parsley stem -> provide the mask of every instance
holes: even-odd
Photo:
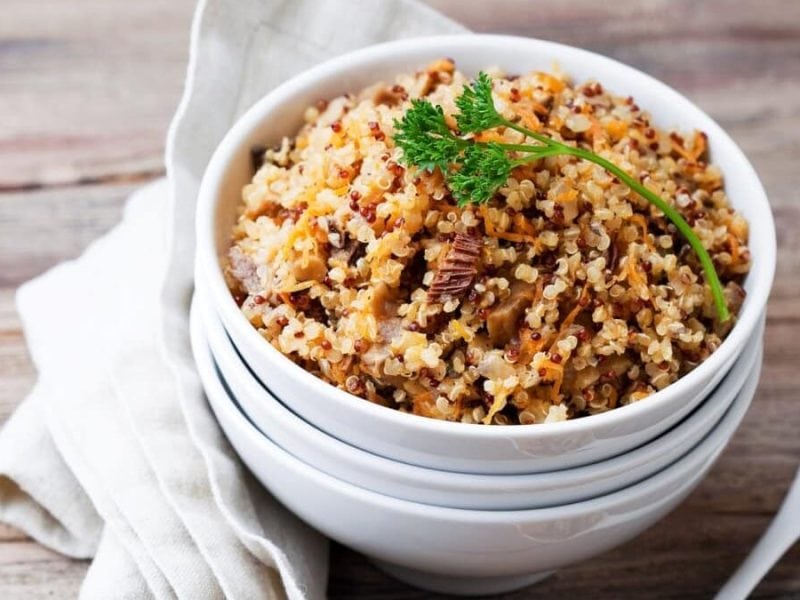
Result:
[[[528,153],[534,153],[543,151],[552,147],[548,145],[537,145],[515,144],[511,144],[499,142],[496,142],[499,146],[506,150],[513,151]]]
[[[511,162],[511,166],[514,168],[525,165],[538,160],[558,155],[563,153],[562,149],[550,148],[541,145],[536,152],[532,152],[527,156],[518,159]]]
[[[688,242],[698,257],[711,290],[719,320],[724,323],[730,316],[725,300],[722,286],[710,255],[695,232],[678,211],[659,196],[615,164],[593,152],[564,144],[500,117],[503,125],[543,143],[545,147],[552,149],[552,153],[542,153],[539,146],[502,144],[509,149],[536,153],[535,158],[560,154],[567,154],[596,164],[615,176],[633,191],[657,207],[676,227]]]
[[[698,236],[677,210],[648,188],[615,164],[592,152],[579,148],[571,148],[569,153],[575,156],[595,163],[614,175],[632,190],[650,202],[665,214],[687,240],[699,259],[707,281],[711,289],[719,320],[724,323],[730,316],[725,300],[722,285],[717,274],[711,257]]]

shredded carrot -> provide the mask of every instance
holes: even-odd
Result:
[[[455,64],[452,59],[446,58],[440,58],[442,59],[437,59],[428,64],[425,69],[427,73],[435,73],[442,72],[453,73],[455,69]]]
[[[327,207],[317,206],[311,206],[305,210],[298,220],[289,234],[284,245],[285,248],[291,248],[294,243],[298,238],[305,237],[311,237],[312,230],[310,220],[315,217],[324,215],[329,212]]]
[[[636,269],[636,261],[631,248],[629,245],[630,249],[627,254],[626,268],[625,271],[627,279],[632,285],[641,285],[645,283]]]
[[[702,157],[706,150],[706,137],[703,133],[699,131],[695,131],[693,143],[693,148],[692,152],[694,160],[697,161]]]
[[[344,146],[346,137],[340,134],[332,134],[330,141],[331,146],[335,148],[340,148]]]
[[[314,286],[315,281],[309,280],[307,281],[298,282],[280,290],[279,293],[285,293],[289,294],[307,289]]]
[[[498,142],[502,143],[506,141],[504,137],[495,130],[489,130],[480,132],[475,135],[474,140],[480,142]]]
[[[475,334],[470,330],[460,321],[456,319],[451,319],[448,325],[449,328],[452,332],[455,335],[469,343],[473,340]]]
[[[539,114],[545,115],[549,113],[549,109],[544,105],[538,102],[531,101],[531,106],[534,113]]]
[[[520,108],[525,111],[533,112],[535,117],[539,115],[547,115],[550,111],[546,106],[538,102],[533,99],[533,89],[527,88],[522,90],[520,94],[525,100],[516,103],[516,107]],[[537,124],[541,123],[537,117],[536,122]]]
[[[450,204],[444,200],[438,200],[440,201],[435,201],[431,207],[432,210],[436,210],[444,212],[451,211],[456,212],[456,214],[461,214],[462,208],[456,205]]]
[[[434,417],[436,416],[433,409],[434,405],[434,396],[433,392],[428,391],[415,395],[412,400],[413,406],[413,413],[419,415],[429,417]]]
[[[562,369],[555,381],[551,390],[551,401],[555,404],[560,401],[560,389],[563,382],[563,369]]]
[[[561,338],[561,337],[573,323],[578,314],[587,306],[581,303],[584,295],[588,293],[588,282],[584,284],[584,285],[578,297],[576,304],[564,319],[550,347],[550,352],[552,353],[557,343]]]
[[[393,215],[388,218],[385,225],[385,231],[391,232],[395,227],[397,221],[400,217],[397,215]]]
[[[593,147],[594,149],[598,149],[602,147],[606,141],[606,132],[595,116],[589,115],[591,125],[587,133],[591,136]]]
[[[651,242],[649,238],[649,231],[646,219],[643,215],[636,213],[631,216],[630,220],[639,226],[642,231],[642,235],[643,239],[649,250],[654,251],[654,247]]]
[[[489,236],[494,237],[515,243],[528,243],[533,244],[538,250],[540,241],[536,237],[529,235],[511,232],[501,232],[497,230],[489,219],[488,207],[481,205],[479,210],[483,219],[486,232]]]
[[[551,389],[551,400],[554,404],[559,402],[559,395],[561,386],[563,381],[564,371],[564,367],[562,364],[558,364],[547,358],[540,367],[546,370],[548,378],[553,379],[553,386]]]
[[[567,203],[575,200],[578,196],[579,192],[574,188],[567,191],[560,193],[555,199],[556,202],[561,203]]]
[[[523,126],[534,131],[538,130],[541,126],[541,122],[535,113],[526,111],[521,114],[521,119],[523,123]]]
[[[286,304],[290,306],[294,306],[293,302],[291,301],[290,292],[280,291],[278,294],[284,304]]]
[[[516,230],[523,234],[529,235],[535,238],[536,233],[535,229],[528,219],[521,213],[516,213],[512,219],[514,226]]]
[[[315,222],[311,229],[311,232],[315,240],[320,244],[327,244],[328,240],[328,233],[325,231]]]
[[[352,356],[348,356],[343,360],[337,363],[331,363],[330,368],[330,377],[338,384],[336,385],[344,386],[346,380],[350,373],[349,371],[353,361]],[[356,370],[358,370],[358,366],[356,366]]]
[[[610,408],[614,408],[617,406],[618,396],[618,392],[616,388],[612,388],[611,392],[608,399],[608,407]]]
[[[585,307],[582,301],[583,296],[588,293],[588,283],[585,283],[579,295],[577,303],[563,321],[550,346],[549,353],[553,352],[558,341],[573,323],[576,317]],[[560,390],[563,382],[564,372],[564,365],[547,359],[543,367],[550,373],[555,373],[553,378],[554,382],[551,392],[551,401],[556,404],[559,400]]]
[[[620,120],[615,119],[607,123],[606,128],[613,141],[617,141],[623,137],[624,137],[628,130],[628,126],[625,122]]]
[[[701,131],[696,131],[693,140],[693,146],[692,150],[686,149],[673,135],[671,138],[672,149],[685,159],[692,163],[695,163],[702,157],[706,150],[706,138]]]
[[[524,111],[524,114],[532,114],[537,126],[540,124],[539,115],[545,116],[549,113],[549,109],[544,105],[534,100],[533,101],[531,89],[523,92],[523,96],[525,96],[525,100],[517,103],[516,106],[520,108]]]
[[[640,274],[637,268],[637,262],[632,252],[631,246],[629,246],[629,250],[626,256],[627,258],[624,272],[615,279],[618,281],[625,279],[630,283],[631,287],[637,288],[641,297],[646,298],[650,297],[649,291],[647,285],[647,279]]]
[[[542,349],[546,342],[546,338],[542,337],[537,340],[532,339],[532,331],[528,329],[524,329],[525,333],[521,333],[521,345],[519,362],[529,362],[534,355]]]
[[[544,83],[548,91],[552,92],[557,93],[563,90],[565,86],[565,82],[561,80],[548,73],[542,72],[536,72],[536,74]]]
[[[685,159],[691,162],[694,162],[692,155],[675,139],[671,139],[671,143],[672,149]]]
[[[520,332],[520,349],[519,362],[526,363],[530,361],[536,353],[540,351],[546,343],[547,339],[541,335],[537,340],[533,339],[533,332],[529,327],[524,327]],[[533,296],[531,300],[531,305],[535,304],[541,297],[544,285],[543,278],[539,278],[536,283]]]
[[[499,396],[495,397],[492,405],[489,410],[487,414],[482,420],[484,424],[490,424],[495,414],[496,414],[506,407],[507,401],[505,396]]]
[[[729,233],[727,237],[727,241],[730,248],[732,264],[738,264],[741,253],[740,248],[740,244],[738,240],[734,234]]]
[[[631,393],[630,397],[630,401],[632,402],[640,400],[650,395],[650,393],[646,391],[642,390],[641,390]]]

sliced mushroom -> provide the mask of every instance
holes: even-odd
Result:
[[[478,272],[478,264],[480,260],[481,240],[473,236],[457,233],[448,251],[438,267],[428,291],[428,302],[437,302],[445,300],[458,298],[468,290]]]
[[[511,295],[496,308],[491,311],[487,317],[487,329],[491,343],[496,347],[504,346],[517,332],[519,322],[525,311],[532,303],[536,295],[535,286],[518,281],[511,285]]]

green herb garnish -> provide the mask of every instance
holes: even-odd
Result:
[[[589,150],[568,145],[531,130],[505,118],[496,111],[492,96],[492,79],[482,71],[476,80],[466,86],[456,102],[459,112],[456,116],[458,134],[447,125],[442,108],[424,99],[415,99],[401,120],[395,121],[395,143],[402,149],[404,163],[429,171],[438,168],[442,173],[450,190],[460,206],[472,203],[484,203],[491,199],[506,182],[514,168],[551,156],[568,155],[597,164],[662,211],[686,239],[698,257],[711,290],[719,320],[723,322],[730,318],[720,281],[710,256],[697,235],[677,210],[618,166]],[[475,141],[472,135],[500,127],[513,129],[539,143],[534,145]]]

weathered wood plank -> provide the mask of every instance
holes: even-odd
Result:
[[[26,537],[22,532],[6,525],[0,525],[0,590],[2,598],[10,600],[18,599],[37,600],[48,598],[76,598],[89,562],[69,559],[47,549]]]
[[[77,256],[90,242],[109,229],[120,219],[124,201],[138,185],[122,184],[118,185],[96,185],[50,188],[24,192],[7,192],[0,195],[0,287],[15,287],[57,263]]]
[[[191,0],[118,2],[40,0],[36,2],[8,0],[3,5],[4,18],[0,20],[0,188],[75,183],[88,179],[161,172],[164,132],[181,93],[187,55]]]

